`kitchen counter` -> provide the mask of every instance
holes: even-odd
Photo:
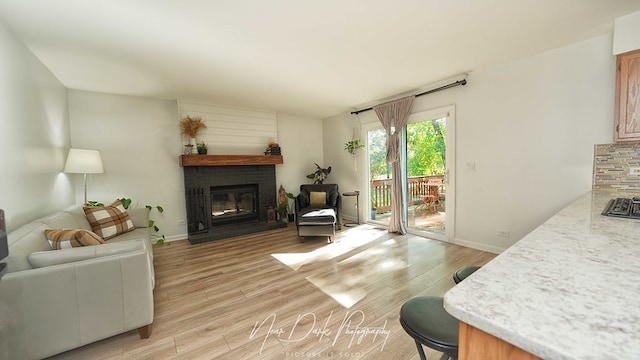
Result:
[[[544,359],[640,359],[640,220],[607,217],[600,215],[608,200],[617,196],[632,197],[627,194],[614,194],[603,192],[591,192],[579,198],[445,294],[445,309],[462,322]]]

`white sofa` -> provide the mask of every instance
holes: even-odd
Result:
[[[150,336],[154,313],[153,293],[154,281],[153,254],[148,226],[149,211],[145,208],[127,210],[136,229],[108,240],[105,244],[56,250],[52,250],[44,234],[45,229],[92,229],[79,204],[33,221],[8,234],[9,254],[7,260],[8,272],[0,281],[0,359],[39,359],[50,356],[137,328],[142,339]]]

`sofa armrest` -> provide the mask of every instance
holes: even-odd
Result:
[[[132,251],[80,261],[15,272],[5,275],[0,283],[0,329],[0,335],[7,335],[7,351],[9,358],[22,359],[38,359],[47,357],[131,330],[152,324],[154,308],[150,261],[146,249]]]
[[[57,250],[41,251],[32,253],[28,257],[29,262],[33,268],[38,268],[55,265],[70,263],[101,257],[120,254],[138,250],[145,250],[144,240],[131,240],[119,242],[102,244],[100,245],[79,247]]]

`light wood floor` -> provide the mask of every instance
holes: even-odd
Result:
[[[155,317],[152,336],[145,340],[140,340],[136,330],[58,355],[54,359],[322,359],[340,358],[371,359],[419,359],[414,343],[399,325],[398,316],[401,305],[411,297],[425,295],[441,296],[454,285],[451,275],[459,267],[470,265],[483,265],[496,255],[411,235],[399,236],[368,224],[344,229],[337,234],[335,243],[329,244],[322,238],[309,238],[304,244],[298,241],[294,225],[286,228],[191,246],[186,240],[155,247]],[[425,348],[429,359],[438,359],[440,354]]]

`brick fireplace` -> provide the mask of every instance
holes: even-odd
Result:
[[[282,164],[282,157],[273,155],[244,156],[240,155],[184,155],[180,158],[183,169],[187,210],[187,220],[189,241],[193,244],[263,231],[286,226],[283,222],[268,220],[268,208],[275,209],[277,194],[275,171],[275,164]]]

